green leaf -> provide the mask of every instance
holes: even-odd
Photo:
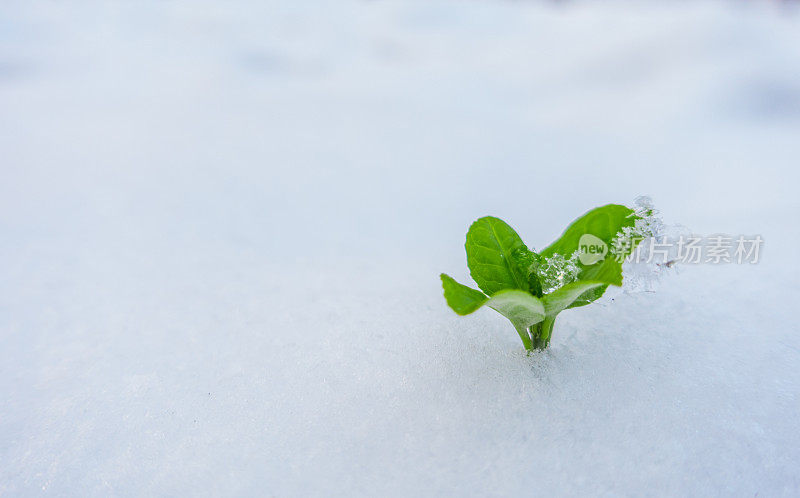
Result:
[[[585,266],[581,265],[581,271],[578,276],[578,280],[594,281],[598,281],[617,286],[622,286],[622,265],[614,259],[613,255],[609,255],[604,260],[589,266]]]
[[[602,285],[602,286],[591,289],[582,294],[571,304],[566,308],[569,309],[584,306],[590,304],[598,299],[603,296],[609,285]]]
[[[563,310],[567,308],[587,292],[606,285],[604,282],[579,281],[567,284],[542,298],[547,317],[553,317]]]
[[[516,326],[528,327],[533,324],[537,323],[545,318],[545,307],[539,299],[525,291],[513,289],[500,291],[491,297],[487,297],[481,292],[459,283],[446,274],[440,274],[444,291],[445,298],[449,306],[459,315],[466,315],[475,311],[485,304],[494,309],[506,317]]]
[[[541,301],[526,291],[513,289],[499,291],[490,298],[478,291],[458,283],[446,274],[440,274],[444,291],[445,298],[448,304],[457,314],[462,315],[470,314],[486,304],[506,317],[514,326],[527,349],[531,349],[531,341],[528,328],[533,325],[545,319],[545,308]]]
[[[541,256],[548,257],[556,253],[569,257],[577,250],[580,237],[585,234],[592,234],[608,244],[624,226],[634,226],[635,219],[633,210],[625,206],[616,204],[609,204],[604,206],[591,210],[571,223],[560,237],[541,252]]]
[[[527,274],[527,290],[536,297],[540,297],[543,295],[541,282],[538,275],[537,269],[541,264],[541,257],[534,252],[529,250],[525,247],[517,250],[512,253],[512,259],[519,269]]]
[[[466,315],[471,313],[478,309],[488,300],[488,297],[481,292],[459,283],[443,272],[440,276],[444,292],[444,296],[449,306],[459,315]]]
[[[545,308],[541,301],[526,291],[512,289],[501,291],[492,296],[488,301],[487,305],[502,314],[512,322],[517,329],[522,328],[526,329],[532,325],[541,321],[545,318]]]
[[[528,250],[518,234],[506,222],[494,217],[483,217],[474,222],[470,227],[467,234],[465,246],[468,266],[472,277],[480,289],[490,296],[503,289],[520,289],[525,290],[529,289],[527,268],[517,262],[526,259],[520,256]]]

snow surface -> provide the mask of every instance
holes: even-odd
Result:
[[[217,495],[332,496],[500,495],[573,496],[797,496],[800,492],[800,336],[797,331],[800,122],[800,11],[784,3],[394,2],[210,2],[203,1],[71,2],[9,0],[0,9],[0,496]],[[470,221],[487,213],[505,218],[534,248],[546,245],[581,212],[606,202],[628,202],[643,192],[652,196],[667,221],[681,222],[698,233],[761,234],[766,241],[759,265],[689,266],[664,281],[658,292],[627,295],[560,315],[550,351],[526,357],[511,325],[490,309],[460,318],[445,306],[437,276],[442,270],[468,283],[462,240]]]

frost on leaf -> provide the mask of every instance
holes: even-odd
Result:
[[[550,257],[544,258],[544,260],[537,269],[537,273],[542,286],[542,290],[545,294],[550,293],[567,284],[576,281],[580,270],[578,263],[578,253],[576,250],[568,259],[557,253]]]
[[[649,196],[640,196],[635,199],[633,209],[636,219],[633,226],[623,228],[612,241],[611,252],[623,263],[623,291],[631,292],[654,291],[662,275],[672,269],[676,258],[675,249],[677,237],[684,229],[679,226],[665,224]]]
[[[638,243],[654,237],[658,237],[662,234],[664,227],[664,223],[660,216],[660,212],[654,207],[652,200],[649,196],[639,196],[634,200],[633,214],[636,218],[633,226],[624,226],[612,241],[612,253],[623,258],[629,255]]]

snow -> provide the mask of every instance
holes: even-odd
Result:
[[[0,12],[0,495],[140,496],[144,495],[405,496],[413,495],[794,496],[800,494],[800,338],[796,323],[800,120],[800,18],[793,4],[721,2],[301,2],[11,2]],[[665,278],[656,293],[627,294],[559,315],[550,350],[527,357],[511,324],[489,309],[459,318],[444,305],[438,275],[444,271],[468,283],[462,239],[472,219],[489,214],[504,218],[535,248],[546,246],[576,215],[607,202],[630,202],[639,194],[651,195],[667,223],[682,223],[701,234],[761,235],[766,242],[758,265],[690,265]]]

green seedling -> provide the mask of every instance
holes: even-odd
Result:
[[[459,315],[470,314],[485,305],[499,312],[511,322],[517,331],[526,350],[544,349],[549,345],[556,316],[564,310],[586,305],[601,297],[609,285],[622,286],[622,259],[633,251],[640,240],[647,235],[643,218],[652,212],[639,212],[622,205],[610,204],[589,211],[572,223],[556,241],[538,253],[528,248],[513,228],[499,218],[487,216],[476,220],[467,231],[465,247],[470,274],[480,290],[462,285],[446,274],[440,274],[447,304]]]

